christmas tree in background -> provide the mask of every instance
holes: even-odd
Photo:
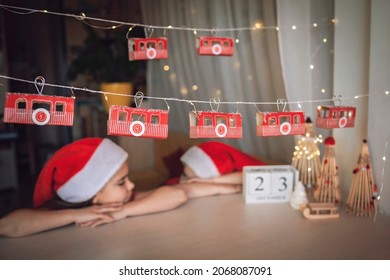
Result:
[[[335,141],[333,137],[327,137],[325,140],[325,149],[324,156],[322,161],[321,170],[317,180],[316,188],[314,194],[314,199],[318,202],[334,203],[338,204],[341,200],[340,195],[339,183],[338,172],[338,167],[336,162],[334,146],[335,146]]]
[[[299,179],[308,189],[315,185],[318,176],[320,172],[320,152],[317,143],[322,141],[321,135],[319,138],[314,136],[314,131],[313,124],[308,116],[306,122],[305,135],[298,138],[293,155],[292,161],[292,165],[299,171]]]
[[[375,214],[377,201],[374,196],[377,192],[377,188],[375,185],[374,180],[367,141],[364,139],[358,161],[358,166],[353,170],[353,174],[352,181],[347,201],[346,208],[347,212],[354,215],[361,216],[371,216]]]

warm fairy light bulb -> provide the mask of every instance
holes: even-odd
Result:
[[[173,28],[173,26],[171,25],[169,25],[168,28]]]
[[[262,26],[262,24],[258,22],[256,24],[255,22],[255,26],[254,24],[255,29],[260,29]]]
[[[310,168],[308,168],[308,172],[311,172],[313,170]]]
[[[324,93],[327,91],[325,89],[321,89],[321,92]]]
[[[238,43],[239,43],[239,39],[235,39],[235,42]]]
[[[356,99],[357,99],[360,97],[358,96],[353,97]]]
[[[188,93],[188,89],[185,87],[181,87],[180,91],[182,95],[187,95]]]
[[[279,27],[274,28],[277,30],[275,31],[279,31]]]
[[[197,91],[198,87],[197,85],[193,85],[192,88],[193,91]]]
[[[317,23],[313,23],[313,27],[317,27],[318,26]]]
[[[222,93],[223,92],[219,89],[217,89],[216,92],[217,95],[221,95]]]
[[[49,11],[47,10],[43,10],[44,13],[47,13]]]
[[[387,160],[386,159],[385,155],[384,157],[383,155],[383,161]]]
[[[302,107],[300,103],[298,103],[298,106],[301,110]]]
[[[388,95],[389,95],[389,91],[385,91],[385,94]]]
[[[170,68],[169,65],[164,65],[163,69],[165,70],[163,71],[169,71]]]
[[[193,32],[196,36],[197,32],[195,29]]]
[[[327,38],[325,38],[322,40],[325,44],[327,42]]]
[[[336,19],[332,19],[332,21],[331,19],[332,23],[336,23]]]
[[[314,69],[314,65],[311,64],[310,67],[310,69]]]
[[[294,25],[292,27],[293,30],[296,30],[297,27]]]

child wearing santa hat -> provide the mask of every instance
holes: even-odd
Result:
[[[168,181],[171,184],[177,184],[176,186],[186,191],[187,197],[198,197],[216,194],[226,194],[240,192],[242,189],[243,178],[242,171],[244,166],[251,166],[266,165],[260,160],[224,143],[209,141],[192,147],[185,152],[180,159],[183,164],[183,175],[179,178],[173,178]]]
[[[126,162],[128,155],[124,150],[109,139],[95,138],[86,138],[67,145],[57,151],[44,166],[37,180],[34,195],[34,209],[19,209],[0,219],[0,235],[15,237],[28,235],[74,223],[84,227],[94,227],[117,220],[132,216],[169,210],[177,207],[187,200],[185,192],[179,188],[171,186],[164,186],[149,192],[137,192],[137,194],[133,191],[134,185],[128,178],[128,168]]]

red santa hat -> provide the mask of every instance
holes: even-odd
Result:
[[[242,171],[244,166],[265,165],[265,163],[228,145],[220,142],[206,142],[197,146],[193,146],[185,152],[181,158],[181,161],[193,170],[197,177],[204,178],[209,178],[218,176],[236,171]]]
[[[99,138],[86,138],[67,145],[58,150],[49,160],[43,168],[39,176],[35,187],[34,196],[34,207],[38,207],[54,198],[55,193],[63,200],[71,203],[75,203],[87,201],[95,196],[105,185],[110,179],[120,168],[126,160],[128,156],[127,152],[110,140]]]

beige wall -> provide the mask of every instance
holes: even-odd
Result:
[[[390,137],[390,129],[388,124],[390,103],[390,96],[383,93],[390,88],[390,60],[388,54],[390,50],[390,36],[388,30],[390,23],[388,15],[390,8],[390,1],[384,0],[335,0],[335,17],[337,21],[335,27],[334,66],[334,93],[346,97],[369,94],[370,96],[352,100],[350,105],[357,107],[357,117],[354,128],[342,129],[334,129],[334,135],[336,142],[336,154],[339,167],[339,175],[341,188],[345,195],[345,200],[349,191],[352,178],[352,170],[356,167],[363,139],[367,139],[369,147],[376,185],[380,188],[382,183],[384,187],[380,204],[380,210],[390,215],[390,205],[389,176],[385,173],[382,177],[382,169],[386,167],[383,160],[385,143]]]
[[[371,3],[370,58],[369,72],[369,89],[370,95],[368,117],[368,138],[371,151],[375,181],[379,189],[383,188],[379,202],[380,210],[390,216],[390,177],[389,173],[390,169],[389,163],[390,159],[390,146],[385,152],[385,145],[390,139],[390,127],[389,123],[390,115],[390,94],[386,95],[386,91],[390,91],[390,32],[389,34],[390,19],[389,15],[390,9],[390,1],[386,0],[373,0]],[[388,160],[383,160],[384,155]]]

